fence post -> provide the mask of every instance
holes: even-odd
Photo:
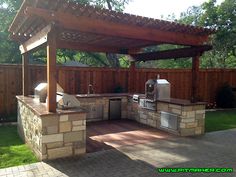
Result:
[[[128,88],[128,92],[131,93],[135,92],[134,86],[135,82],[134,83],[135,79],[135,62],[133,61],[132,60],[130,66],[129,71],[129,75]]]

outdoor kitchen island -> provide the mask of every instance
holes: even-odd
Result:
[[[168,99],[160,99],[155,102],[155,108],[154,110],[141,106],[139,101],[133,99],[133,94],[117,94],[81,94],[76,96],[80,102],[82,107],[84,107],[87,111],[87,117],[86,121],[99,121],[112,119],[113,118],[108,116],[110,115],[109,104],[110,100],[120,100],[121,110],[121,119],[129,119],[134,120],[140,123],[178,135],[183,136],[191,136],[204,134],[205,126],[205,102],[198,102],[192,103],[188,100],[176,99],[172,98]],[[135,94],[139,95],[140,99],[145,97],[143,94]]]
[[[143,94],[135,94],[139,96],[139,100],[134,99],[134,95],[126,93],[118,94],[112,93],[110,94],[84,94],[76,95],[76,97],[80,103],[80,108],[63,110],[57,109],[56,113],[49,112],[47,111],[46,103],[40,103],[39,100],[31,96],[17,96],[18,104],[18,130],[21,137],[31,148],[40,160],[56,159],[57,158],[79,155],[86,153],[86,122],[108,120],[112,120],[113,116],[111,113],[111,102],[114,101],[118,102],[120,107],[114,107],[120,111],[118,119],[129,119],[173,134],[183,136],[191,136],[204,134],[205,118],[205,104],[201,102],[191,103],[190,101],[177,99],[160,99],[155,102],[155,109],[142,106],[141,101],[144,96]]]

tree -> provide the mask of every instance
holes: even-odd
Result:
[[[216,0],[211,0],[204,3],[198,7],[191,7],[187,12],[183,13],[179,21],[183,23],[201,26],[209,28],[216,29],[216,33],[212,36],[211,43],[213,46],[213,50],[207,53],[202,57],[202,61],[201,66],[204,67],[236,67],[236,0],[226,0],[219,5],[216,4]]]
[[[218,5],[215,0],[211,0],[206,2],[199,6],[193,6],[188,8],[185,12],[181,13],[181,15],[177,22],[190,25],[196,26],[200,26],[213,29],[216,29],[216,33],[212,35],[210,42],[213,46],[213,51],[205,52],[201,59],[201,68],[236,68],[236,0],[226,0],[222,3]],[[187,59],[188,60],[164,60],[142,63],[140,64],[141,66],[165,68],[182,68],[191,67],[191,60]],[[176,21],[175,15],[170,15],[165,19],[172,21]],[[156,50],[169,49],[169,46],[161,46],[156,48]]]
[[[10,41],[8,38],[9,33],[8,32],[8,28],[15,15],[17,10],[22,2],[22,0],[0,0],[0,42],[1,40],[0,47],[0,63],[19,63],[21,60],[20,53],[18,48],[18,44],[13,41]]]

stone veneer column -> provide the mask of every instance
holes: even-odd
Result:
[[[182,107],[182,109],[180,119],[180,124],[179,129],[180,127],[180,134],[181,136],[185,136],[200,135],[205,133],[205,105],[196,105],[192,106],[186,106]]]
[[[191,136],[204,134],[205,130],[205,106],[204,104],[196,105],[195,104],[191,105],[182,105],[167,103],[161,102],[157,104],[157,109],[160,113],[161,111],[168,112],[174,114],[178,116],[178,134],[181,136]]]
[[[78,112],[67,114],[50,114],[41,116],[37,115],[34,111],[25,104],[18,100],[18,130],[21,137],[31,148],[40,160],[45,160],[66,157],[83,154],[86,152],[86,113],[83,112],[79,113]]]

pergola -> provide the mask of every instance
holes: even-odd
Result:
[[[65,0],[24,0],[24,1],[19,11],[9,29],[11,38],[21,43],[20,48],[23,60],[23,95],[27,97],[28,91],[27,89],[28,81],[27,77],[28,73],[28,53],[36,49],[41,46],[47,46],[47,61],[48,103],[47,107],[50,112],[56,112],[56,49],[70,49],[84,51],[113,53],[130,55],[133,59],[133,62],[137,61],[141,61],[176,58],[193,57],[192,74],[192,95],[194,99],[196,96],[197,73],[199,69],[199,58],[203,52],[211,49],[211,46],[207,45],[208,36],[214,32],[213,30],[170,22],[122,13],[94,7],[90,6],[86,6]],[[160,51],[149,53],[144,53],[142,49],[149,46],[161,45],[166,44],[183,45],[183,48],[164,51]],[[134,67],[134,63],[130,66]]]

